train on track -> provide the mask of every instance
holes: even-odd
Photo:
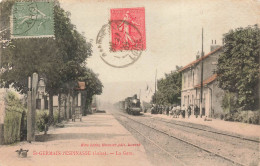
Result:
[[[137,98],[137,95],[135,95],[131,97],[127,97],[124,101],[119,101],[119,107],[120,109],[125,111],[129,114],[134,115],[139,115],[142,110],[141,106],[140,99]]]

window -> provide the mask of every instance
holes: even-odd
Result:
[[[184,74],[184,89],[186,86],[186,74]]]
[[[212,73],[215,74],[216,74],[216,69],[213,69]]]
[[[193,81],[192,86],[194,86],[194,70],[192,73],[192,83]]]
[[[190,87],[190,79],[191,75],[189,71],[188,76],[188,87]]]
[[[36,99],[36,109],[42,109],[41,106],[41,99]]]

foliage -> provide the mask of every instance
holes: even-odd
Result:
[[[41,132],[44,131],[45,127],[46,124],[47,126],[48,122],[48,111],[46,110],[37,110],[36,113],[36,127],[37,131]]]
[[[152,96],[152,103],[155,103],[160,105],[163,104],[169,104],[167,101],[166,97],[165,96],[162,92],[158,90],[159,91],[155,92],[157,93]]]
[[[102,93],[102,89],[103,87],[102,82],[98,79],[98,75],[94,73],[91,69],[85,69],[82,76],[80,78],[79,76],[79,81],[84,81],[86,85],[86,92],[87,90],[88,94],[95,95],[100,95]]]
[[[7,104],[5,115],[4,126],[4,140],[6,144],[10,144],[20,140],[20,131],[21,127],[22,113],[25,112],[25,109],[19,99],[15,94],[14,92],[8,91],[6,96],[5,97],[5,101]]]
[[[86,115],[86,112],[84,112],[85,111],[87,111],[88,106],[92,103],[92,99],[94,95],[100,95],[102,93],[102,89],[103,87],[102,82],[98,79],[98,75],[93,72],[93,71],[89,69],[85,69],[83,73],[82,77],[79,78],[79,81],[81,81],[85,82],[86,86],[86,88],[83,92],[82,90],[82,96],[83,96],[82,100],[84,104],[83,104],[83,114]]]
[[[236,110],[237,110],[237,98],[235,93],[229,92],[228,91],[226,92],[225,93],[222,99],[222,107],[224,111],[224,112],[228,113],[233,112]]]
[[[247,110],[248,111],[240,111],[232,113],[226,113],[224,116],[224,120],[227,121],[234,121],[246,123],[255,124],[260,124],[260,120],[259,122],[260,116],[260,110],[255,111],[251,111]]]
[[[218,60],[217,74],[218,74],[219,87],[225,90],[230,92],[237,93],[238,101],[238,106],[244,109],[256,109],[259,105],[258,100],[259,92],[257,88],[259,75],[259,66],[260,44],[260,30],[257,25],[244,28],[238,28],[229,32],[223,36],[225,41],[223,54],[221,54]]]
[[[224,118],[225,113],[224,113],[216,112],[218,113],[214,113],[212,116],[212,118],[217,119],[217,118],[223,120]]]
[[[49,114],[48,110],[36,110],[36,130],[40,132],[44,131],[45,127],[45,125],[49,124],[48,123]],[[54,113],[54,124],[58,123],[58,110],[55,110]]]
[[[152,101],[154,104],[155,100],[157,104],[180,104],[181,88],[181,83],[182,79],[181,77],[181,73],[177,71],[182,67],[180,67],[176,66],[176,70],[171,72],[170,74],[165,74],[165,78],[163,78],[157,81],[157,83],[158,91],[156,92],[156,100],[155,97],[153,94]]]
[[[58,113],[59,115],[58,110],[55,110],[54,113],[54,124],[60,123],[58,121],[58,115],[59,117]]]

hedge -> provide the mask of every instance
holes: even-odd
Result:
[[[224,120],[227,121],[234,121],[246,123],[253,124],[260,124],[260,110],[253,111],[247,110],[249,111],[240,111],[232,113],[228,113],[224,115]]]
[[[19,99],[15,94],[14,92],[8,91],[5,97],[5,102],[6,100],[7,105],[5,113],[4,126],[4,140],[5,144],[10,144],[20,140],[20,134],[22,115],[26,111]]]

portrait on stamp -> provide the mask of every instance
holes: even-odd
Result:
[[[12,38],[17,38],[36,37],[54,37],[54,30],[53,9],[53,2],[16,2],[13,7],[12,14],[11,22]]]
[[[111,47],[112,51],[129,50],[145,50],[146,48],[145,27],[145,8],[126,8],[122,9],[110,9],[110,15],[111,13],[110,19],[112,24],[111,25]],[[113,21],[117,21],[117,23],[115,22]]]

